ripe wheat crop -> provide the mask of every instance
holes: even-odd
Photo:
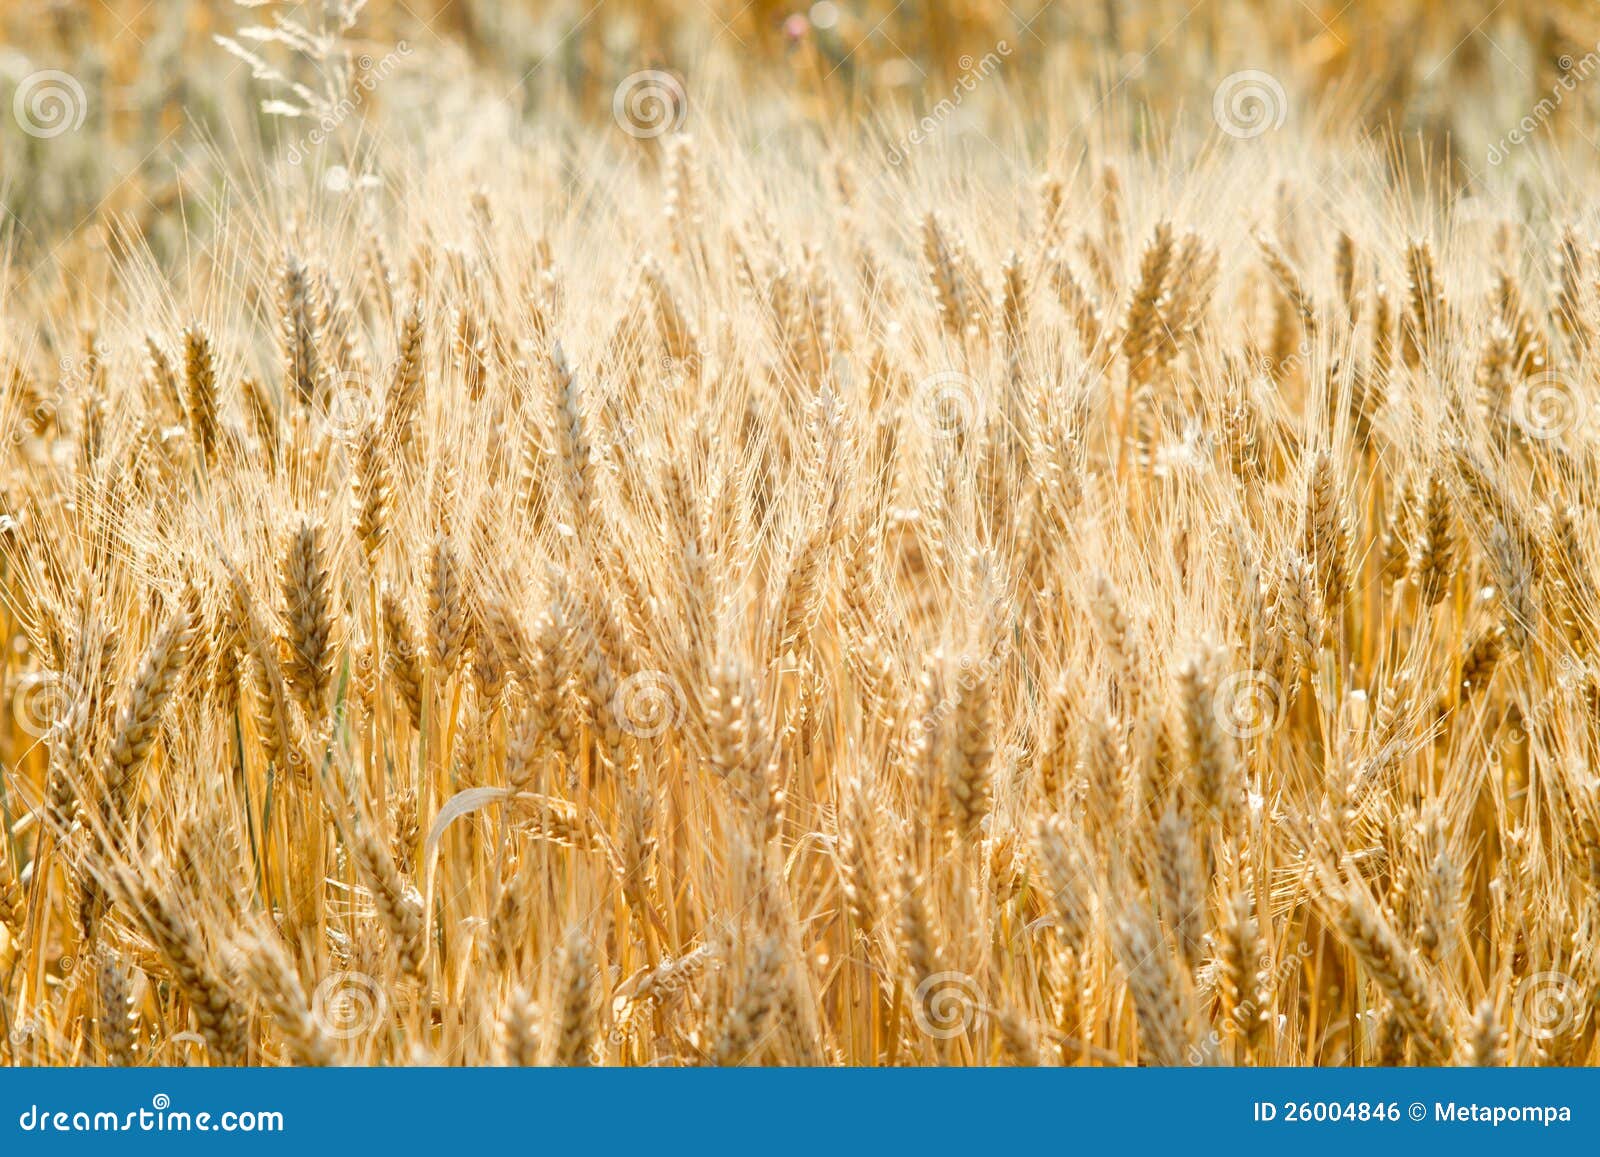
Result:
[[[528,124],[484,101],[464,130],[446,103],[419,133],[383,135],[383,90],[346,102],[295,79],[303,160],[286,173],[267,142],[197,144],[210,191],[12,246],[54,253],[0,269],[0,758],[0,1057],[13,1064],[1188,1065],[1593,1064],[1600,1060],[1600,513],[1600,235],[1595,158],[1524,166],[1512,195],[1463,197],[1449,161],[1346,124],[1227,103],[1157,143],[1118,129],[1118,105],[1079,127],[1007,89],[1026,61],[979,42],[960,110],[881,123],[802,91],[742,112],[737,72],[698,95],[664,72],[635,73],[593,107],[553,97]],[[230,37],[204,50],[270,83],[272,44],[354,94],[375,56],[359,3],[325,36]],[[319,116],[348,151],[324,156],[304,144]],[[963,116],[981,116],[987,143],[964,148]]]

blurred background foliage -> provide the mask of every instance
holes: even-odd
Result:
[[[408,113],[456,100],[461,117],[489,107],[535,124],[553,101],[607,118],[619,79],[645,67],[671,70],[694,92],[717,76],[747,94],[780,93],[822,131],[859,132],[890,108],[917,115],[947,96],[971,63],[1006,43],[1002,90],[1012,102],[1049,105],[1051,123],[1068,129],[1110,109],[1131,133],[1167,132],[1187,114],[1207,132],[1213,91],[1222,77],[1243,68],[1268,71],[1283,85],[1294,108],[1328,123],[1357,122],[1410,142],[1451,182],[1482,176],[1486,151],[1600,47],[1600,6],[1589,0],[1347,0],[827,0],[811,5],[775,0],[440,0],[29,0],[0,4],[0,109],[9,113],[19,84],[41,68],[66,71],[88,96],[84,125],[73,133],[45,140],[22,132],[14,115],[0,115],[0,206],[15,260],[70,259],[73,244],[99,245],[98,222],[125,221],[157,251],[178,244],[204,207],[184,205],[185,181],[198,168],[282,150],[293,143],[282,118],[264,114],[261,103],[279,94],[215,41],[252,29],[294,27],[327,34],[331,52],[380,58],[402,40],[410,47],[401,73],[363,97],[361,116],[339,126],[348,152],[375,133],[405,133]],[[1541,123],[1538,155],[1596,146],[1600,85],[1584,80]],[[257,44],[290,81],[316,84],[324,63],[281,44]]]

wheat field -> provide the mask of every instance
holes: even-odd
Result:
[[[1522,80],[1477,98],[1497,62],[1462,17],[1435,5],[1179,5],[964,7],[940,21],[885,4],[599,7],[340,3],[188,4],[169,23],[115,3],[77,30],[3,17],[5,258],[0,269],[0,1058],[13,1065],[1586,1065],[1600,1062],[1600,512],[1600,232],[1596,36],[1580,7],[1508,4],[1486,28]]]

